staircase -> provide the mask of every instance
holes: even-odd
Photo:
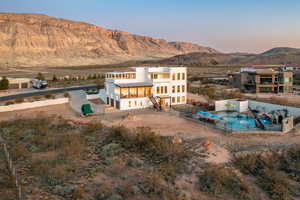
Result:
[[[162,109],[161,105],[157,103],[156,99],[152,96],[149,97],[149,98],[153,104],[154,108],[159,111],[163,110]]]
[[[251,112],[255,119],[257,123],[258,127],[264,130],[265,130],[265,126],[257,116],[257,115],[249,106],[248,108],[250,112]]]

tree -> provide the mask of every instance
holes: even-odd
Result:
[[[45,78],[43,74],[39,72],[37,75],[36,79],[41,80],[45,80]]]
[[[54,82],[58,81],[58,80],[55,74],[54,73],[52,80]]]
[[[0,81],[0,90],[5,90],[9,88],[9,81],[4,75]]]

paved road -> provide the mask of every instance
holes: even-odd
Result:
[[[86,86],[80,86],[64,88],[54,89],[40,90],[36,90],[36,91],[20,93],[12,95],[4,96],[0,97],[0,101],[6,101],[15,99],[19,98],[23,98],[28,97],[37,96],[49,94],[58,93],[63,93],[69,91],[82,90],[97,89],[97,85],[88,85]]]

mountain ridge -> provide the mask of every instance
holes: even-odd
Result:
[[[144,63],[162,64],[183,65],[196,65],[200,66],[207,65],[263,65],[274,65],[295,64],[300,65],[300,49],[296,48],[284,47],[277,47],[266,51],[259,54],[237,53],[230,53],[226,54],[218,53],[213,53],[209,54],[200,52],[196,52],[178,55],[172,57],[159,60],[149,61],[145,61]]]
[[[95,25],[84,22],[79,22],[60,18],[56,18],[43,14],[34,14],[0,13],[0,63],[15,66],[62,66],[77,65],[100,64],[106,64],[122,62],[130,60],[141,60],[165,58],[180,54],[184,54],[193,52],[220,53],[215,49],[186,42],[168,42],[164,39],[160,39],[128,33],[123,31],[106,29]]]

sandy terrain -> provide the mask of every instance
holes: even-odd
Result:
[[[295,144],[300,144],[300,131],[298,130],[291,133],[280,136],[278,135],[228,135],[220,131],[192,121],[187,120],[170,113],[157,112],[149,109],[126,112],[119,112],[102,115],[99,115],[86,118],[82,118],[74,113],[68,104],[61,104],[63,105],[58,105],[25,110],[14,112],[0,113],[0,121],[18,118],[19,117],[34,117],[42,115],[53,116],[51,115],[61,116],[67,119],[82,123],[90,121],[100,121],[108,126],[123,125],[129,128],[144,127],[151,127],[156,132],[161,135],[168,136],[178,136],[187,139],[194,139],[198,138],[202,139],[206,139],[210,141],[214,144],[207,161],[216,163],[221,162],[226,162],[231,157],[227,150],[232,152],[243,151],[254,151],[268,148],[277,147]]]

